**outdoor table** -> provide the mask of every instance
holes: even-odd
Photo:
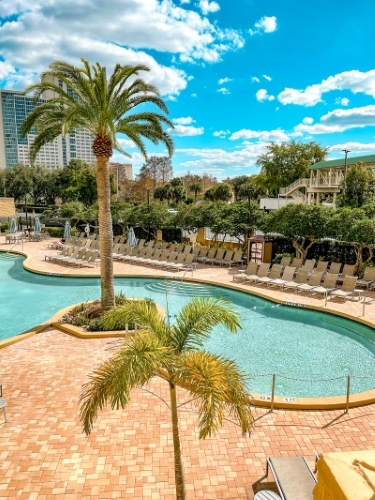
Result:
[[[10,244],[12,243],[17,244],[19,244],[24,238],[25,237],[21,234],[10,234],[6,235],[6,242]]]

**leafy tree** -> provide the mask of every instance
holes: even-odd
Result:
[[[170,201],[173,197],[173,192],[171,184],[170,185],[169,183],[162,186],[157,187],[154,191],[154,199],[156,199],[162,201],[167,201],[167,202],[169,206]]]
[[[87,206],[97,202],[97,193],[96,168],[81,160],[76,159],[72,159],[67,166],[59,171],[58,182],[59,183],[61,196],[64,201],[78,201],[83,203]]]
[[[361,162],[359,162],[348,169],[346,179],[341,184],[342,193],[338,196],[337,203],[339,207],[347,206],[353,208],[358,208],[370,203],[374,200],[375,176],[372,167]]]
[[[157,201],[151,201],[150,204],[144,203],[133,207],[129,213],[128,218],[128,224],[132,226],[140,226],[146,231],[153,231],[149,236],[151,239],[156,237],[154,230],[169,226],[168,222],[172,216],[168,212],[167,207],[164,203]]]
[[[33,183],[32,172],[30,168],[20,164],[18,164],[12,168],[6,170],[6,187],[7,195],[16,199],[24,201],[26,196],[31,196],[33,192]]]
[[[314,142],[305,143],[290,141],[292,142],[279,144],[272,143],[268,145],[266,153],[260,155],[256,163],[261,169],[261,176],[258,180],[258,186],[263,183],[262,187],[268,191],[270,195],[277,195],[280,188],[288,185],[300,178],[308,177],[308,169],[311,164],[324,160],[328,152],[327,149],[323,149],[318,143]]]
[[[350,244],[353,246],[356,256],[356,268],[358,269],[367,264],[371,261],[374,255],[375,241],[375,219],[367,217],[365,209],[344,207],[340,209],[336,210],[329,224],[330,234],[335,238]],[[363,252],[366,248],[368,255],[366,259],[363,258]]]
[[[325,237],[330,236],[330,220],[333,214],[333,210],[319,205],[291,204],[271,212],[265,221],[264,230],[269,233],[280,233],[291,240],[296,252],[296,257],[305,259],[308,251],[317,241]]]
[[[70,218],[75,217],[79,217],[82,212],[84,212],[85,207],[84,207],[83,203],[75,201],[71,202],[68,202],[63,204],[60,209],[60,216]]]
[[[217,183],[206,191],[204,196],[206,200],[213,201],[229,201],[232,197],[232,192],[231,187],[227,184],[221,183]]]
[[[177,500],[185,500],[186,497],[178,422],[178,403],[177,392],[178,386],[188,392],[196,404],[198,412],[199,437],[203,439],[211,436],[222,426],[226,409],[239,421],[243,433],[251,431],[253,424],[251,409],[251,399],[246,390],[244,374],[239,370],[234,362],[203,350],[204,342],[216,325],[222,324],[232,332],[236,332],[240,325],[238,314],[227,302],[217,298],[195,298],[179,312],[174,324],[170,323],[168,318],[162,320],[154,305],[143,301],[129,302],[107,314],[103,322],[109,330],[116,324],[136,323],[142,326],[132,335],[124,338],[115,354],[89,375],[89,382],[84,385],[81,394],[80,414],[86,434],[91,433],[94,421],[98,413],[109,402],[112,408],[125,408],[129,401],[134,388],[145,385],[154,377],[159,377],[168,384],[169,389],[174,451],[176,496]]]
[[[50,142],[63,132],[65,134],[76,128],[84,128],[93,134],[93,152],[97,159],[97,185],[98,197],[101,267],[101,301],[104,309],[115,305],[114,290],[112,249],[113,235],[110,206],[111,200],[111,189],[109,171],[109,160],[115,149],[129,156],[121,147],[115,134],[121,133],[133,141],[146,159],[147,152],[143,137],[156,144],[160,141],[165,144],[170,155],[174,152],[172,139],[164,129],[162,125],[174,126],[163,114],[146,111],[142,105],[150,103],[167,113],[167,108],[156,87],[147,83],[138,76],[141,71],[149,71],[148,67],[142,65],[132,66],[116,65],[111,76],[107,78],[106,69],[98,63],[91,67],[87,61],[82,59],[83,67],[75,67],[65,62],[56,61],[51,64],[48,71],[41,74],[42,81],[27,88],[25,93],[34,92],[35,102],[39,101],[46,91],[54,96],[33,109],[23,122],[22,133],[25,135],[34,129],[38,132],[30,152],[31,161],[35,159],[37,153],[43,145]],[[57,83],[58,79],[64,83],[61,88]],[[137,114],[136,110],[139,105],[142,109]]]

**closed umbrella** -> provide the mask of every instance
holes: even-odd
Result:
[[[132,247],[134,247],[138,244],[137,243],[135,235],[134,230],[131,226],[128,232],[128,245]]]
[[[40,217],[35,217],[34,222],[34,231],[37,232],[41,232],[41,224],[39,218]]]
[[[67,220],[65,224],[63,238],[69,238],[71,235],[70,229],[70,225],[68,221]]]
[[[11,219],[10,229],[10,233],[14,233],[13,234],[17,232],[17,227],[16,222],[14,218]]]

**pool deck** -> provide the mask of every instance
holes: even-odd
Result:
[[[86,380],[86,375],[111,353],[106,350],[109,339],[80,339],[49,328],[42,333],[0,350],[0,381],[3,385],[3,396],[7,401],[8,423],[4,424],[0,410],[0,500],[14,498],[34,500],[59,499],[73,500],[140,499],[174,500],[173,450],[169,409],[158,397],[140,389],[135,390],[130,403],[124,411],[106,410],[100,414],[90,438],[83,435],[78,415],[78,400],[81,386]],[[243,437],[240,428],[229,419],[214,438],[198,441],[195,409],[189,404],[180,409],[181,438],[188,499],[252,499],[258,486],[254,485],[264,474],[266,457],[305,455],[312,467],[318,452],[374,449],[375,445],[375,404],[353,409],[347,415],[341,410],[317,411],[299,411],[254,409],[255,427],[251,437]],[[99,275],[99,269],[73,269],[55,265],[44,260],[44,256],[57,251],[46,249],[46,242],[24,244],[24,252],[29,255],[28,266],[39,272],[82,275]],[[230,286],[234,270],[209,265],[200,265],[193,278]],[[114,270],[116,275],[160,276],[177,275],[139,266],[115,263]],[[323,307],[325,301],[262,288],[263,293],[277,300]],[[362,303],[348,301],[344,303],[328,302],[329,310],[355,317],[362,316]],[[147,389],[168,401],[166,382],[155,378]],[[375,304],[366,306],[366,320],[375,327]],[[9,250],[12,245],[6,245],[4,236],[0,236],[0,250]],[[235,288],[254,291],[254,287],[236,284]],[[179,393],[180,402],[186,401],[187,396],[182,389]],[[12,249],[21,251],[21,245],[15,245]]]

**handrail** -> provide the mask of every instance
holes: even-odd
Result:
[[[279,190],[279,194],[284,194],[289,193],[299,187],[309,187],[310,185],[310,179],[308,178],[300,178],[295,181],[288,186],[284,188],[280,188]]]

